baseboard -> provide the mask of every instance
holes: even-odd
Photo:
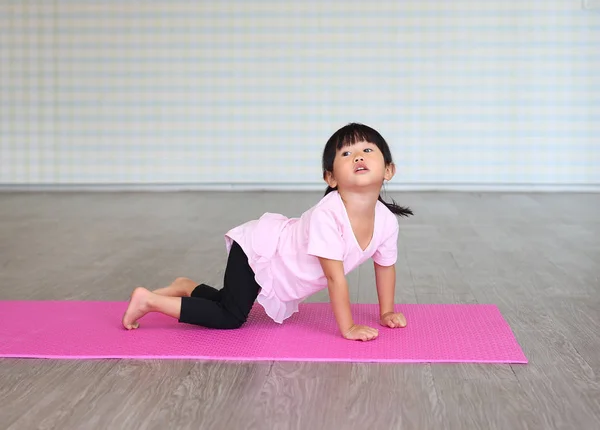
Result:
[[[171,192],[196,191],[325,191],[325,184],[277,184],[239,183],[237,184],[0,184],[0,192],[71,192],[75,191],[92,192]],[[412,184],[387,184],[384,189],[389,192],[437,192],[442,191],[465,192],[584,192],[595,193],[600,192],[600,184],[474,184],[470,183],[422,184],[410,183]]]

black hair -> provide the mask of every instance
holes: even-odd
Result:
[[[392,164],[392,156],[389,146],[381,134],[372,128],[366,125],[357,123],[349,123],[337,131],[330,137],[325,146],[323,153],[322,162],[323,176],[325,180],[327,171],[333,173],[333,166],[335,157],[338,150],[346,146],[352,145],[358,142],[364,141],[375,144],[383,154],[384,160],[386,166]],[[399,206],[392,198],[392,203],[385,202],[379,194],[378,200],[384,204],[390,211],[399,216],[408,216],[414,214],[410,208]],[[333,188],[328,186],[324,195],[326,195],[332,191],[337,190],[337,187]]]

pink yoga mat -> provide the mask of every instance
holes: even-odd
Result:
[[[179,323],[175,319],[156,313],[148,314],[140,320],[140,328],[127,332],[120,323],[128,302],[36,301],[0,301],[0,357],[20,357],[78,359],[105,358],[242,360],[386,362],[469,362],[492,363],[528,363],[511,330],[495,305],[439,305],[413,304],[397,305],[396,309],[404,313],[408,322],[407,328],[390,329],[378,325],[378,304],[354,304],[352,308],[355,323],[370,325],[379,329],[379,338],[369,342],[349,341],[340,337],[329,303],[300,304],[300,311],[280,325],[269,319],[260,305],[255,305],[246,324],[237,330],[215,330]]]

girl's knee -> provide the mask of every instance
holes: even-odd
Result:
[[[238,329],[241,328],[244,323],[244,322],[237,320],[236,320],[231,323],[230,328],[234,329]]]
[[[231,315],[227,315],[226,320],[223,325],[225,328],[230,329],[237,329],[241,328],[245,321],[239,319],[233,315],[229,314]]]

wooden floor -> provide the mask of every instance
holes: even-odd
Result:
[[[413,209],[417,216],[401,222],[399,257],[397,265],[397,303],[496,303],[531,361],[528,365],[420,364],[247,363],[144,360],[59,361],[28,359],[0,359],[0,428],[5,429],[267,429],[600,429],[600,194],[398,193],[392,197]],[[320,193],[8,193],[0,194],[0,300],[126,300],[135,285],[157,288],[168,284],[179,275],[221,287],[225,260],[223,234],[227,229],[271,211],[296,217],[319,200]],[[349,276],[353,302],[377,303],[372,266],[365,264]],[[309,300],[328,301],[325,290]]]

